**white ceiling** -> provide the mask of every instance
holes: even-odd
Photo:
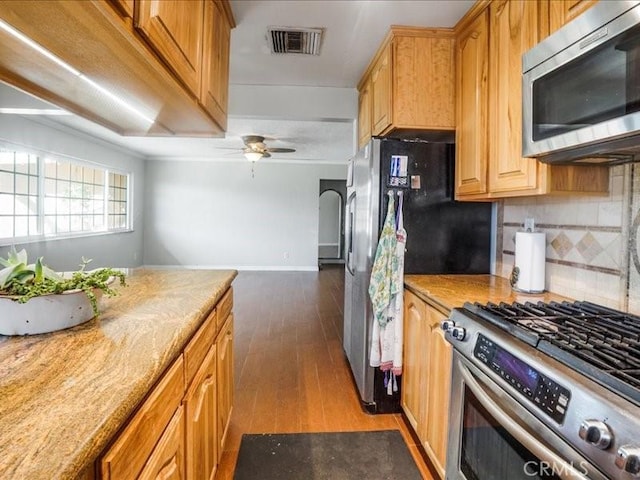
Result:
[[[231,35],[230,83],[234,85],[257,85],[355,88],[363,72],[391,25],[452,27],[473,4],[475,0],[415,0],[411,1],[355,0],[278,0],[230,0],[237,25]],[[280,117],[276,114],[267,118],[246,114],[239,116],[230,111],[226,139],[196,138],[158,138],[122,137],[102,127],[75,116],[43,117],[42,122],[63,125],[135,151],[148,158],[177,159],[185,158],[213,161],[245,161],[240,153],[243,134],[259,134],[271,139],[266,142],[268,146],[296,148],[296,153],[276,154],[263,162],[345,162],[352,155],[354,138],[353,122]],[[324,28],[324,36],[320,56],[288,55],[274,55],[269,52],[266,34],[268,26]],[[16,93],[6,87],[0,87],[0,106],[34,106],[34,99]]]

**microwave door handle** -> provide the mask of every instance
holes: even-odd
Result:
[[[499,408],[495,404],[493,400],[487,395],[468,371],[464,368],[460,368],[460,372],[466,384],[487,411],[517,440],[532,453],[541,460],[548,462],[553,465],[561,465],[564,467],[555,470],[554,473],[561,479],[573,480],[577,479],[582,480],[589,480],[586,476],[577,470],[569,463],[544,445],[532,438],[529,433]]]

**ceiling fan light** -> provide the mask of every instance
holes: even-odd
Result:
[[[260,152],[252,151],[248,151],[250,152],[244,152],[244,155],[246,159],[252,162],[258,161],[262,158],[263,154]]]

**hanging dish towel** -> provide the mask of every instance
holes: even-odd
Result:
[[[404,267],[404,260],[406,248],[407,233],[403,224],[403,192],[399,192],[399,197],[397,213],[397,223],[396,238],[397,242],[396,249],[397,264],[395,272],[396,278],[396,283],[400,288],[395,297],[394,305],[395,309],[393,318],[394,334],[393,343],[392,374],[397,375],[402,375],[403,341],[403,314],[404,310],[403,299]]]
[[[374,312],[370,361],[370,366],[379,367],[384,371],[393,370],[397,338],[396,331],[398,324],[402,322],[395,321],[398,307],[396,302],[400,301],[399,308],[402,313],[402,296],[403,274],[399,273],[398,238],[396,227],[394,193],[389,191],[389,203],[387,213],[377,249],[369,286],[369,294],[371,298]],[[402,364],[400,354],[399,371],[400,373]],[[404,242],[402,248],[402,259],[404,254]],[[402,212],[398,218],[402,221]],[[399,338],[402,342],[401,329]]]
[[[392,284],[398,286],[391,298],[387,311],[387,322],[385,326],[376,326],[374,321],[372,340],[376,342],[376,347],[372,346],[372,352],[376,351],[375,360],[382,371],[390,371],[393,375],[388,385],[390,395],[394,389],[391,384],[395,385],[395,376],[402,375],[403,333],[403,293],[402,289],[404,270],[404,258],[406,242],[406,231],[403,225],[403,195],[400,191],[396,216],[396,247],[395,254],[396,260],[392,274],[393,278]]]

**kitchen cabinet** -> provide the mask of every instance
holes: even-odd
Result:
[[[217,414],[217,387],[218,381],[216,367],[216,346],[212,345],[185,397],[184,403],[186,414],[186,441],[187,463],[186,478],[190,480],[203,479],[212,479],[215,474],[220,454],[217,429],[218,425]]]
[[[361,148],[368,142],[371,137],[371,130],[372,126],[371,113],[372,104],[371,95],[371,78],[367,78],[367,80],[361,87],[359,91],[358,104],[358,147]]]
[[[359,144],[362,145],[368,141],[366,133],[370,130],[371,135],[389,136],[420,132],[454,131],[454,42],[452,29],[434,29],[392,26],[390,31],[378,50],[358,84],[359,98],[358,122],[367,122],[367,125],[359,125]],[[367,100],[366,95],[371,97],[370,104]]]
[[[451,376],[452,348],[445,338],[444,333],[441,328],[441,322],[446,319],[445,315],[431,307],[427,305],[427,321],[428,351],[427,399],[426,403],[427,409],[423,446],[441,477],[444,478],[448,432],[448,417]]]
[[[401,405],[413,429],[418,432],[423,424],[426,411],[423,407],[425,403],[426,375],[426,363],[428,348],[426,303],[406,289],[404,295],[404,321],[403,330],[404,352],[401,397]]]
[[[204,25],[202,77],[200,95],[200,101],[211,117],[226,131],[227,115],[229,80],[230,35],[231,25],[225,12],[223,3],[218,0],[205,0],[204,7]]]
[[[197,95],[199,90],[202,67],[202,59],[204,7],[204,1],[162,0],[136,0],[137,4],[135,23],[136,28],[146,40],[191,92]]]
[[[203,0],[100,0],[81,2],[51,0],[46,2],[0,2],[0,18],[58,57],[72,68],[64,68],[42,55],[35,55],[28,45],[5,31],[0,31],[0,41],[4,47],[0,62],[0,80],[101,125],[121,135],[150,136],[223,136],[226,126],[228,85],[229,30],[235,26],[228,0],[216,0],[212,5]],[[214,17],[221,13],[224,18]]]
[[[447,441],[448,437],[448,415],[452,349],[446,340],[440,326],[441,321],[445,319],[445,315],[410,291],[405,289],[404,294],[404,341],[403,380],[401,396],[401,405],[408,419],[437,472],[444,479]]]
[[[184,428],[183,413],[184,415],[184,409],[181,405],[176,411],[159,441],[155,449],[137,480],[181,480],[185,479],[185,472],[184,461],[185,457]]]
[[[160,479],[213,479],[215,475],[230,423],[233,399],[233,315],[231,311],[233,303],[232,289],[229,288],[184,348],[182,352],[165,373],[109,448],[99,459],[97,469],[103,479],[126,479],[131,478]],[[224,315],[224,323],[219,322],[219,314]]]
[[[458,89],[456,108],[458,122],[456,136],[456,199],[461,200],[492,200],[506,197],[548,194],[607,194],[609,185],[609,169],[605,166],[561,166],[544,164],[535,159],[522,157],[522,78],[521,55],[547,35],[549,22],[548,3],[517,0],[501,0],[492,2],[480,2],[456,25],[458,66],[456,82]]]
[[[487,138],[488,126],[488,75],[489,45],[489,18],[488,11],[484,10],[465,28],[458,35],[456,45],[456,62],[457,68],[456,89],[457,93],[456,108],[456,192],[459,196],[474,194],[486,194],[488,190],[487,182],[488,148]]]
[[[552,33],[587,10],[597,2],[597,0],[549,0],[549,11],[550,33]]]
[[[173,364],[165,374],[113,444],[102,457],[99,463],[99,470],[103,479],[116,480],[138,477],[150,458],[159,456],[162,446],[159,441],[163,433],[180,406],[184,392],[184,367],[182,355]]]
[[[219,334],[216,344],[217,348],[217,371],[219,387],[217,393],[217,402],[218,410],[217,414],[218,424],[218,437],[217,437],[219,452],[222,452],[222,448],[228,435],[233,402],[233,387],[234,383],[233,370],[233,315],[229,315],[222,329]]]

